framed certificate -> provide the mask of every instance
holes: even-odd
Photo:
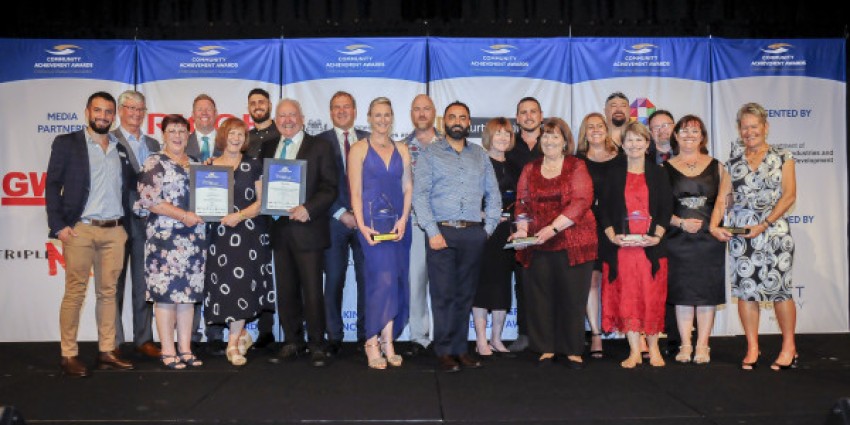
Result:
[[[224,166],[198,165],[192,164],[190,168],[190,209],[206,221],[218,221],[232,211],[234,194],[233,189],[233,171],[231,167]]]
[[[278,216],[290,216],[289,210],[304,203],[306,199],[306,183],[307,161],[303,160],[291,160],[267,158],[264,161],[264,168],[262,186],[263,191],[261,209],[262,214]]]

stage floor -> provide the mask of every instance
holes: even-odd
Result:
[[[402,424],[741,424],[825,424],[838,400],[850,396],[850,334],[799,335],[800,369],[775,372],[767,367],[779,351],[779,336],[761,336],[763,359],[757,370],[746,372],[738,368],[745,346],[743,337],[712,337],[712,362],[705,366],[675,364],[670,358],[666,367],[654,368],[645,363],[634,370],[620,369],[619,362],[628,354],[625,340],[606,340],[606,358],[588,361],[586,369],[577,371],[558,365],[548,368],[536,367],[532,354],[486,360],[483,368],[448,375],[437,371],[433,355],[407,359],[401,368],[378,371],[367,369],[365,357],[351,344],[345,344],[341,355],[327,368],[312,368],[306,358],[278,365],[268,364],[269,351],[251,350],[246,367],[234,368],[222,357],[204,357],[206,364],[201,368],[184,371],[165,371],[153,360],[127,355],[138,363],[135,371],[95,371],[90,378],[70,379],[59,374],[59,343],[0,343],[0,406],[16,407],[28,424],[155,424],[178,423],[209,424]],[[81,357],[92,365],[96,350],[95,343],[82,343]]]

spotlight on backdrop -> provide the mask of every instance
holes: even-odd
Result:
[[[18,410],[11,406],[0,406],[0,425],[26,425],[23,417]]]
[[[824,425],[850,425],[850,398],[846,397],[838,400],[831,410],[829,417]]]

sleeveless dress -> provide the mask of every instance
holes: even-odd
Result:
[[[369,338],[380,333],[389,321],[393,320],[393,334],[396,339],[405,327],[409,316],[409,263],[411,239],[410,221],[408,221],[402,240],[381,242],[373,246],[368,243],[359,231],[358,235],[364,256],[365,304],[365,337]],[[362,171],[362,195],[364,224],[369,225],[372,221],[371,203],[389,201],[398,216],[403,213],[404,197],[402,182],[404,168],[402,158],[395,146],[388,167],[376,151],[372,148],[371,141],[367,138],[368,148]]]
[[[206,271],[204,310],[204,317],[207,324],[228,324],[232,321],[255,318],[262,310],[273,310],[275,303],[272,276],[271,255],[267,216],[261,215],[242,221],[233,228],[219,223],[208,223],[207,236],[209,242]],[[233,212],[238,212],[248,207],[257,200],[255,182],[261,179],[263,171],[262,164],[259,160],[245,156],[234,171],[234,203]]]
[[[201,303],[204,286],[206,247],[205,239],[206,235],[204,224],[188,227],[178,220],[167,216],[150,212],[150,208],[162,202],[167,202],[181,209],[188,210],[190,205],[189,192],[189,176],[188,171],[165,155],[159,153],[148,156],[138,179],[138,190],[140,198],[134,206],[135,213],[141,217],[147,217],[146,226],[145,258],[146,300],[156,303]]]
[[[624,332],[644,332],[648,334],[657,334],[664,330],[665,304],[667,292],[667,258],[659,259],[659,269],[653,277],[652,266],[643,248],[635,247],[622,247],[617,250],[618,272],[614,282],[608,283],[609,267],[607,263],[603,264],[602,319],[603,329],[607,332],[615,331]],[[628,211],[642,211],[648,216],[649,204],[649,196],[645,176],[641,174],[627,173],[625,192],[625,203]],[[634,234],[648,232],[649,221],[639,221],[630,225],[629,231]]]
[[[732,296],[746,301],[771,302],[783,301],[792,299],[792,275],[791,270],[795,245],[787,219],[783,216],[775,221],[765,232],[750,240],[737,235],[729,241],[730,268],[733,275]],[[742,198],[742,210],[735,216],[735,225],[740,226],[754,225],[764,221],[772,211],[774,206],[782,195],[782,167],[785,161],[792,160],[792,154],[785,150],[770,146],[762,162],[756,171],[751,170],[742,152],[728,161],[727,167],[732,180],[733,192]]]
[[[498,224],[493,233],[485,243],[482,266],[473,306],[490,310],[506,310],[510,308],[512,303],[511,294],[512,278],[516,263],[514,250],[503,248],[510,234],[517,186],[518,175],[514,175],[512,167],[505,161],[499,161],[491,159],[501,195],[503,210],[503,215],[507,220]]]
[[[668,303],[675,305],[688,305],[711,306],[725,303],[725,243],[718,241],[708,231],[711,216],[719,188],[720,178],[718,171],[719,163],[716,159],[712,159],[709,164],[699,175],[690,177],[683,174],[669,163],[665,163],[675,200],[673,214],[684,219],[691,218],[703,220],[702,228],[693,234],[676,227],[671,226],[666,237],[668,257]]]

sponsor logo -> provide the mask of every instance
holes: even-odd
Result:
[[[305,132],[311,135],[315,135],[325,131],[331,128],[320,119],[308,119],[304,127]]]
[[[37,124],[37,133],[54,134],[70,133],[85,128],[84,124],[80,124],[80,120],[77,114],[73,112],[46,112],[46,122],[41,124]]]
[[[83,47],[73,44],[59,44],[44,49],[45,56],[33,64],[33,69],[35,73],[65,73],[69,72],[78,73],[91,73],[94,68],[94,63],[83,57],[83,54],[79,51],[84,50]]]
[[[479,50],[486,53],[472,59],[469,66],[482,70],[491,71],[525,71],[529,66],[529,60],[519,57],[520,50],[518,47],[508,44],[495,44]]]
[[[56,247],[62,243],[49,241],[45,242],[44,249],[26,248],[22,249],[8,248],[0,249],[0,258],[5,261],[47,261],[48,269],[48,276],[57,276],[60,266],[63,270],[65,267],[65,261],[63,253]]]
[[[229,74],[237,72],[239,68],[239,63],[231,60],[224,55],[225,47],[217,45],[205,45],[189,51],[193,56],[189,60],[185,60],[178,63],[179,72],[193,74]]]
[[[496,45],[491,45],[489,49],[480,49],[485,52],[492,55],[500,55],[507,54],[517,49],[516,47],[508,44],[494,44]]]
[[[622,49],[624,54],[615,60],[613,64],[614,69],[619,72],[630,72],[638,70],[645,71],[648,69],[654,69],[656,70],[671,67],[670,61],[661,60],[661,48],[655,44],[649,43],[637,43]]]
[[[657,110],[655,106],[648,98],[636,98],[630,105],[630,121],[638,121],[645,125],[648,125],[648,117]]]
[[[46,172],[32,172],[12,171],[7,173],[3,176],[2,183],[3,195],[0,199],[1,206],[45,206],[45,201],[44,194],[46,182]]]
[[[337,50],[339,53],[352,56],[365,54],[367,51],[372,49],[372,47],[366,44],[351,44],[353,45],[345,46],[343,50]]]
[[[758,49],[754,58],[751,62],[751,66],[754,71],[772,71],[780,70],[804,71],[807,63],[806,59],[795,52],[795,46],[788,43],[779,42],[768,45]]]
[[[369,52],[375,49],[371,46],[366,44],[352,44],[333,51],[340,54],[330,58],[325,62],[325,67],[326,71],[334,73],[351,73],[355,72],[359,73],[368,72],[381,72],[385,70],[387,65],[384,61],[375,57],[375,56]]]
[[[196,51],[190,51],[194,54],[200,56],[215,56],[221,54],[222,50],[226,50],[226,48],[219,46],[202,46]]]

